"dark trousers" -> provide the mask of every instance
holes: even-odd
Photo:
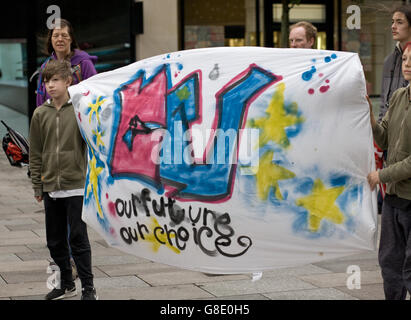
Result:
[[[384,292],[387,300],[405,300],[407,291],[411,294],[411,210],[407,208],[403,210],[395,207],[388,203],[384,200],[382,209],[381,222],[381,235],[379,251],[379,263],[381,268],[384,285]]]
[[[93,286],[93,279],[91,257],[91,250],[87,232],[86,224],[81,220],[83,196],[77,196],[65,198],[50,198],[48,194],[44,192],[44,201],[46,217],[46,233],[47,245],[50,251],[50,255],[60,269],[61,275],[61,288],[71,287],[74,284],[70,262],[69,246],[67,241],[68,225],[70,225],[69,241],[74,261],[76,265],[79,277],[83,288],[86,286]]]

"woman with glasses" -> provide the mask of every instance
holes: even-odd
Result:
[[[79,48],[74,36],[74,32],[70,22],[64,19],[55,20],[57,27],[49,30],[46,43],[45,51],[49,56],[40,68],[39,75],[38,84],[36,93],[37,97],[36,102],[37,106],[43,104],[46,100],[50,98],[46,92],[42,77],[42,71],[51,59],[60,60],[66,59],[71,62],[73,76],[73,80],[72,84],[76,84],[96,74],[97,72],[94,65],[97,60],[97,57],[91,56],[87,53],[79,49]]]

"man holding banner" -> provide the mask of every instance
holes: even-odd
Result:
[[[410,85],[405,88],[401,88],[395,91],[391,99],[388,111],[380,123],[376,122],[372,112],[372,106],[369,98],[371,124],[375,141],[382,150],[387,150],[388,157],[385,168],[370,173],[367,178],[372,190],[378,184],[383,183],[387,184],[386,194],[383,202],[381,224],[381,236],[379,252],[379,262],[382,272],[386,300],[402,300],[406,298],[407,291],[411,293],[411,188],[411,133],[409,127],[411,123],[411,117],[408,113],[410,102]],[[405,80],[411,80],[411,41],[405,45],[402,60],[402,72]]]

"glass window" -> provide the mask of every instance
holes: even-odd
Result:
[[[256,33],[256,23],[255,0],[210,0],[206,1],[200,0],[183,0],[184,14],[184,49],[225,46],[249,46],[257,44]]]
[[[28,138],[28,93],[27,70],[27,50],[26,41],[22,39],[8,39],[6,40],[0,40],[0,119],[3,119],[8,125],[22,134]],[[0,134],[1,138],[7,130],[0,124]]]
[[[98,73],[103,72],[118,68],[133,62],[131,55],[129,1],[108,0],[99,2],[95,0],[83,1],[83,3],[66,0],[61,0],[58,4],[62,13],[62,17],[70,21],[73,27],[76,39],[80,48],[90,54],[98,57],[95,67]],[[38,20],[37,39],[38,49],[37,51],[38,59],[37,63],[39,67],[47,57],[44,51],[48,30],[46,24],[48,16],[47,11],[48,6],[55,4],[56,0],[38,0],[37,13]]]
[[[371,97],[375,99],[374,103],[375,109],[379,108],[380,103],[378,98],[381,93],[381,86],[384,58],[394,50],[395,42],[392,38],[391,29],[392,10],[397,6],[402,5],[402,1],[396,1],[382,0],[378,1],[378,5],[375,5],[375,1],[369,0],[363,1],[359,6],[361,13],[361,22],[360,29],[349,29],[346,22],[351,15],[346,13],[346,8],[353,3],[348,0],[342,0],[342,30],[341,49],[344,51],[349,51],[358,53],[364,69],[368,93]],[[378,109],[373,111],[378,113]]]
[[[292,8],[289,12],[290,22],[292,23],[304,20],[313,23],[324,23],[326,20],[326,9],[325,5],[317,4],[300,4],[302,5],[297,5]],[[282,4],[273,4],[273,14],[274,22],[277,23],[281,22],[282,12]]]

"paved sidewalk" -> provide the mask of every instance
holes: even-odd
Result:
[[[243,300],[294,299],[369,300],[384,299],[381,276],[376,252],[358,255],[297,267],[265,272],[261,280],[253,282],[250,275],[236,275],[212,276],[152,262],[145,259],[129,255],[108,246],[98,234],[89,227],[89,235],[92,248],[95,284],[100,299],[146,299],[151,300],[164,299],[168,300],[201,299],[239,299]],[[46,273],[50,258],[45,239],[44,211],[42,205],[35,203],[26,168],[11,168],[3,152],[0,157],[0,300],[43,299],[47,291],[46,282],[50,274]],[[361,289],[348,290],[346,284],[348,278],[347,267],[351,265],[358,265],[361,270]],[[80,292],[80,284],[78,279],[77,287]],[[80,299],[80,295],[71,299]]]

